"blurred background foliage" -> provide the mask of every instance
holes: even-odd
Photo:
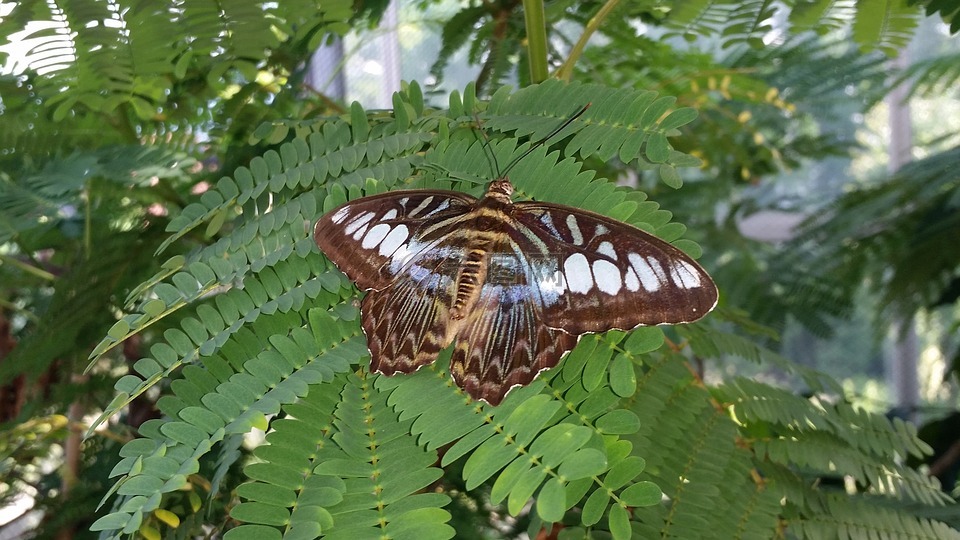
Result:
[[[589,165],[639,188],[677,215],[706,253],[703,262],[721,286],[724,308],[756,330],[749,337],[843,380],[850,401],[879,412],[894,408],[883,362],[905,319],[918,331],[923,402],[913,416],[936,451],[929,465],[951,490],[958,470],[957,375],[960,370],[960,139],[958,102],[960,1],[888,2],[885,11],[868,2],[707,3],[642,0],[627,2],[550,2],[545,5],[549,67],[561,78],[664,92],[701,112],[671,143],[704,161],[682,191],[673,191],[650,173],[614,161]],[[126,294],[160,269],[155,252],[169,220],[220,177],[263,151],[251,141],[255,127],[268,120],[343,114],[345,104],[305,84],[313,50],[337,36],[345,38],[350,97],[372,108],[377,63],[363,43],[381,31],[386,2],[283,0],[276,2],[172,2],[71,0],[0,2],[0,366],[0,509],[0,523],[29,524],[37,537],[84,537],[94,509],[109,485],[107,477],[119,448],[144,420],[156,416],[153,393],[136,400],[124,416],[81,446],[79,434],[113,397],[113,381],[142,356],[142,343],[132,341],[88,375],[82,375],[87,355],[123,310]],[[405,79],[424,81],[436,99],[473,78],[481,92],[530,83],[522,2],[401,2],[398,31]],[[888,174],[885,121],[891,90],[905,86],[915,117],[914,162]],[[751,217],[772,211],[801,226],[772,241],[751,235],[744,225]],[[705,378],[744,375],[778,381],[782,374],[732,359],[704,366]],[[210,240],[197,232],[175,242],[165,256],[187,251]],[[465,512],[463,529],[490,536],[489,521]],[[890,61],[902,49],[916,60],[904,70]]]

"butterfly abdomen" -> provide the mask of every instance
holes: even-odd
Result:
[[[490,243],[489,239],[478,236],[474,241],[474,246],[469,251],[465,260],[460,263],[456,283],[456,294],[450,313],[452,320],[462,320],[476,302],[480,290],[486,278],[488,263],[488,247]]]

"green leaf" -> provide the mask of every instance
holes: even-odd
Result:
[[[130,514],[119,512],[114,512],[97,519],[90,527],[91,532],[92,531],[117,530],[123,528],[127,524],[131,517]]]
[[[128,322],[124,319],[120,319],[108,330],[107,335],[117,340],[124,339],[130,331],[130,326]]]
[[[511,490],[508,500],[508,511],[513,515],[518,515],[532,495],[541,484],[546,476],[546,470],[542,467],[533,467],[524,473],[517,482],[513,490]]]
[[[648,353],[658,349],[664,344],[664,335],[662,329],[655,327],[641,327],[632,331],[624,344],[624,349],[635,355]]]
[[[558,522],[562,520],[566,510],[566,492],[564,484],[557,478],[552,478],[544,484],[539,493],[537,500],[537,513],[544,521],[549,523]]]
[[[645,155],[650,162],[655,163],[662,163],[666,161],[669,156],[670,149],[665,135],[659,132],[651,133],[646,143]]]
[[[698,114],[698,110],[688,107],[682,107],[673,111],[662,120],[659,127],[664,131],[669,131],[678,128],[691,122],[697,118]]]
[[[257,502],[241,502],[231,509],[230,516],[237,520],[254,523],[279,526],[286,525],[289,521],[290,516],[289,512],[286,508]]]
[[[662,498],[662,493],[659,487],[651,482],[646,481],[639,482],[623,490],[619,498],[628,506],[637,507],[651,506],[660,502]]]
[[[498,504],[504,500],[522,476],[531,466],[531,462],[527,456],[520,456],[508,465],[500,474],[491,489],[490,495],[490,499],[493,504]]]
[[[162,300],[158,299],[151,299],[143,304],[141,308],[144,313],[151,317],[156,317],[163,313],[166,308],[166,304]]]
[[[640,421],[636,414],[629,410],[623,409],[618,409],[610,412],[599,418],[596,422],[597,428],[606,434],[616,434],[616,435],[636,433],[640,428]]]
[[[283,537],[279,530],[273,527],[269,527],[262,525],[244,525],[228,530],[224,535],[224,540],[279,540]]]
[[[615,540],[627,540],[633,537],[628,514],[626,509],[618,504],[615,504],[610,507],[608,518],[608,523],[611,534]]]
[[[669,164],[661,164],[658,169],[661,180],[670,187],[676,189],[680,189],[683,183],[682,179],[675,167]]]
[[[567,457],[560,466],[558,473],[564,480],[568,481],[595,476],[600,474],[607,468],[607,458],[605,453],[595,448],[584,448]]]
[[[613,361],[610,366],[609,373],[610,386],[614,393],[621,397],[630,397],[636,392],[637,384],[636,374],[633,363],[628,356],[624,354],[619,354]]]
[[[553,400],[550,396],[540,394],[525,401],[513,411],[504,423],[504,432],[510,435],[519,435],[515,443],[524,447],[541,430],[546,423],[557,411],[561,405],[558,401]]]
[[[598,488],[589,496],[583,506],[581,520],[584,525],[591,526],[599,522],[610,500],[610,496],[606,489],[602,488]]]
[[[613,466],[604,478],[604,485],[609,489],[613,490],[622,487],[642,473],[646,466],[645,460],[638,456],[629,456]]]

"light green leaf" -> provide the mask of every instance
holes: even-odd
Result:
[[[540,491],[537,501],[537,513],[545,522],[554,523],[562,520],[566,510],[566,493],[564,485],[558,478],[550,478],[544,485]]]
[[[280,540],[282,536],[279,530],[275,528],[262,525],[245,525],[228,530],[224,535],[224,540]]]
[[[629,516],[626,509],[618,504],[615,504],[610,507],[608,518],[609,529],[612,535],[615,540],[627,540],[631,538],[632,534],[631,528],[629,520]]]
[[[610,500],[610,496],[606,489],[602,488],[598,488],[589,496],[583,506],[581,520],[584,525],[591,526],[599,522]]]
[[[609,490],[618,489],[632,480],[644,470],[646,464],[643,458],[636,456],[629,456],[613,466],[604,478],[604,484]]]
[[[598,449],[592,448],[584,448],[567,457],[560,466],[558,473],[560,477],[568,481],[599,475],[606,469],[607,465],[606,454]]]
[[[624,409],[618,409],[612,411],[597,419],[596,424],[597,428],[606,434],[632,434],[639,430],[640,426],[640,421],[636,414],[631,411]]]
[[[636,375],[633,362],[626,354],[621,354],[616,356],[610,366],[609,373],[610,386],[614,393],[621,397],[630,397],[635,393],[637,385]]]
[[[620,495],[620,499],[629,506],[638,507],[651,506],[660,502],[662,497],[662,493],[659,487],[655,483],[644,481],[635,484],[625,489]]]

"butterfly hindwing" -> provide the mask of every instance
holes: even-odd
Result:
[[[713,308],[717,300],[717,290],[711,278],[694,260],[677,248],[650,234],[624,223],[587,211],[549,203],[520,202],[515,204],[516,236],[528,240],[527,252],[542,293],[544,322],[549,326],[574,334],[620,329],[631,329],[641,325],[671,324],[689,322],[699,319]]]
[[[373,290],[385,288],[394,280],[406,261],[440,241],[444,227],[470,210],[476,199],[464,193],[438,190],[418,190],[389,192],[349,202],[329,212],[319,219],[314,230],[314,238],[318,246],[336,266],[362,289]]]
[[[396,373],[410,373],[435,361],[440,351],[451,343],[449,308],[453,292],[452,281],[449,277],[434,273],[422,280],[398,279],[384,290],[368,292],[362,303],[362,324],[371,356],[371,370],[388,375]]]
[[[499,404],[512,387],[528,385],[539,373],[556,365],[565,353],[576,345],[579,337],[548,327],[543,321],[539,293],[536,282],[528,272],[524,254],[516,251],[517,245],[507,240],[492,251],[486,282],[481,289],[478,300],[457,334],[457,344],[451,359],[451,373],[456,383],[475,399],[481,399],[493,405]]]

